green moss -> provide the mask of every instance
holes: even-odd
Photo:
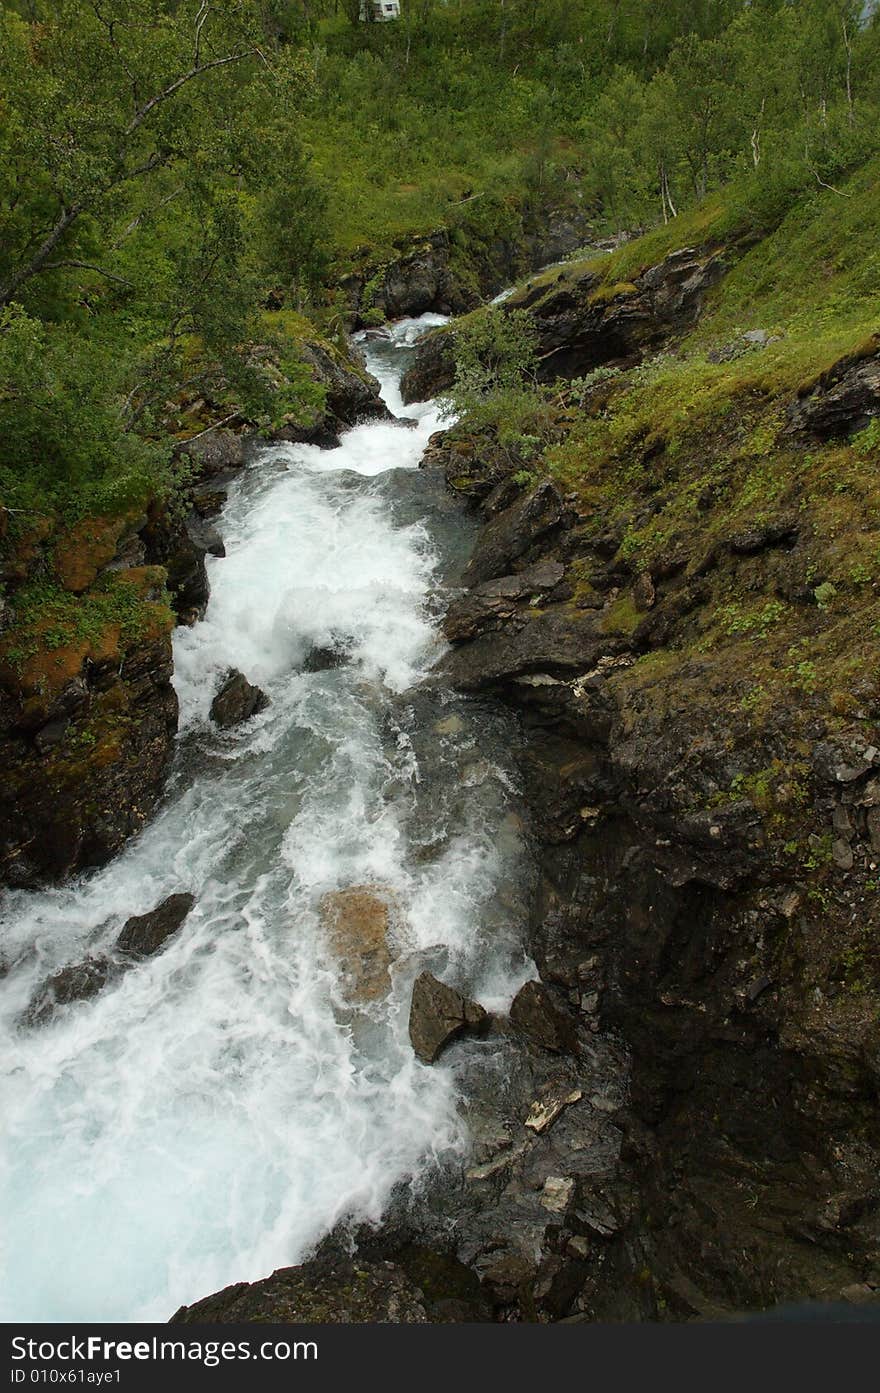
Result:
[[[602,615],[600,628],[605,633],[622,633],[629,634],[633,632],[643,616],[637,610],[630,594],[624,594],[617,598]]]

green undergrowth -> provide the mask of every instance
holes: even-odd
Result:
[[[658,606],[672,611],[672,622],[652,639],[648,614],[635,612],[626,584],[601,621],[605,630],[636,636],[637,662],[610,681],[627,701],[645,691],[655,712],[693,707],[695,730],[721,708],[747,750],[756,728],[784,724],[788,751],[771,779],[751,772],[719,796],[722,802],[745,796],[766,812],[769,832],[791,837],[802,861],[815,852],[798,843],[802,780],[794,767],[810,748],[817,719],[830,731],[870,719],[880,667],[880,424],[876,421],[848,436],[822,441],[793,428],[792,411],[834,367],[880,350],[880,200],[872,195],[880,180],[880,161],[874,159],[836,190],[822,189],[798,200],[775,228],[730,255],[730,270],[709,297],[694,331],[641,366],[624,372],[601,369],[558,395],[565,436],[528,462],[533,479],[549,473],[577,503],[584,547],[575,578],[579,598],[602,597],[602,574],[657,577]],[[722,239],[738,214],[715,195],[703,209],[633,244],[606,261],[603,276],[612,285],[704,233]],[[742,334],[759,327],[777,339],[764,348],[749,346]],[[608,561],[608,536],[618,545]]]

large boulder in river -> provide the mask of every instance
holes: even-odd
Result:
[[[224,729],[233,727],[259,713],[268,706],[269,700],[265,693],[258,687],[249,683],[246,677],[238,670],[232,670],[227,676],[212,702],[210,712],[211,719],[219,726]]]
[[[479,1034],[489,1027],[490,1017],[483,1007],[465,997],[458,991],[426,971],[421,973],[414,983],[409,1022],[410,1040],[418,1057],[427,1064],[433,1063],[447,1046],[466,1033]]]
[[[341,966],[347,998],[353,1003],[361,1004],[377,999],[386,994],[390,987],[389,969],[393,958],[388,939],[397,911],[396,900],[391,892],[369,885],[357,885],[326,893],[320,902],[320,915],[328,934],[331,947]]]
[[[141,916],[134,916],[128,919],[117,941],[117,948],[130,955],[140,957],[150,956],[160,951],[169,939],[181,926],[195,903],[195,896],[188,893],[178,893],[170,896],[155,909]]]

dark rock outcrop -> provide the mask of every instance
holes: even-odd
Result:
[[[232,728],[264,710],[269,705],[269,699],[260,688],[248,682],[247,678],[238,670],[233,670],[227,675],[212,702],[210,710],[211,719],[222,729]]]
[[[354,425],[365,419],[389,419],[391,414],[380,395],[380,383],[367,372],[362,356],[355,346],[349,343],[347,347],[347,357],[332,354],[327,348],[317,344],[305,344],[302,349],[303,358],[311,366],[314,376],[326,389],[326,414],[322,423],[323,427],[337,430],[342,427]]]
[[[426,334],[418,345],[412,362],[405,372],[401,382],[401,393],[404,404],[408,405],[413,403],[431,400],[447,391],[454,381],[455,373],[455,329],[443,327]]]
[[[119,950],[133,957],[141,958],[151,956],[160,951],[181,926],[195,904],[195,896],[189,893],[178,893],[169,897],[153,910],[143,915],[131,917],[125,924],[116,945]]]
[[[835,367],[793,405],[789,414],[791,428],[822,439],[846,436],[864,428],[873,420],[880,419],[880,353],[855,361],[846,360]]]
[[[603,364],[631,362],[669,338],[692,327],[698,316],[706,293],[723,277],[726,268],[721,256],[684,248],[642,273],[631,283],[608,287],[602,285],[597,271],[578,262],[519,290],[496,312],[527,311],[536,331],[540,381],[576,378]],[[428,335],[420,342],[413,362],[401,385],[404,403],[426,399],[448,389],[454,378],[454,331],[443,329]]]
[[[172,1318],[171,1325],[266,1322],[274,1324],[428,1323],[424,1293],[391,1261],[370,1262],[341,1258],[334,1261],[312,1261],[295,1268],[279,1269],[269,1277],[253,1284],[237,1283],[188,1307],[181,1307]]]
[[[554,482],[547,479],[492,518],[480,536],[472,557],[462,577],[463,585],[470,586],[507,574],[538,540],[544,538],[559,526],[565,514],[564,502]]]
[[[428,1248],[397,1238],[390,1241],[366,1232],[359,1236],[356,1255],[350,1255],[351,1243],[348,1234],[332,1235],[322,1243],[314,1257],[298,1266],[280,1269],[262,1281],[235,1284],[175,1313],[171,1325],[230,1323],[316,1324],[369,1323],[419,1324],[480,1321],[490,1318],[490,1308],[473,1273],[442,1248]]]
[[[409,1035],[415,1052],[424,1063],[433,1064],[447,1046],[466,1033],[479,1034],[488,1027],[489,1019],[487,1012],[479,1004],[467,999],[458,991],[426,971],[418,976],[413,987],[409,1024]]]
[[[337,286],[348,299],[352,325],[360,327],[371,322],[371,314],[391,319],[428,313],[459,314],[469,311],[522,274],[556,260],[585,244],[591,234],[590,220],[577,209],[531,209],[511,218],[512,210],[505,205],[497,235],[489,236],[477,228],[464,246],[460,237],[454,240],[444,227],[399,244],[399,254],[380,264],[367,254],[364,267],[343,277]]]
[[[16,677],[16,695],[0,691],[0,768],[4,791],[0,803],[0,875],[9,884],[25,886],[60,880],[82,868],[103,864],[119,851],[126,840],[145,825],[159,801],[172,755],[177,722],[177,696],[171,684],[172,661],[169,631],[164,620],[159,631],[130,643],[121,653],[111,633],[102,654],[83,658],[75,647],[63,652],[64,661],[79,671],[58,691],[42,681],[34,667],[35,690],[29,695]]]

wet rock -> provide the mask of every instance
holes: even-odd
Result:
[[[240,433],[223,427],[205,433],[177,447],[177,453],[189,457],[195,463],[198,479],[204,481],[224,473],[238,471],[244,466],[247,456],[247,442]]]
[[[352,426],[365,419],[390,419],[391,413],[381,397],[380,384],[367,370],[362,356],[353,344],[348,343],[348,361],[333,356],[319,344],[304,344],[300,351],[315,377],[326,388],[326,412],[337,430],[341,426]],[[326,418],[322,425],[333,425]]]
[[[393,892],[368,885],[359,885],[327,893],[320,902],[320,914],[334,954],[340,962],[347,998],[355,1004],[370,1002],[386,995],[390,987],[389,970],[393,959],[389,939],[399,910]]]
[[[223,541],[217,529],[210,523],[196,513],[187,521],[187,533],[194,546],[213,556],[220,558],[224,557],[226,553]]]
[[[140,958],[152,955],[160,951],[181,926],[195,904],[195,896],[189,893],[178,893],[170,896],[152,911],[140,916],[134,916],[127,920],[117,940],[117,948],[129,955]]]
[[[200,618],[204,614],[210,592],[205,562],[206,548],[199,544],[190,533],[187,524],[173,517],[165,506],[153,502],[148,511],[147,522],[140,534],[145,548],[146,558],[150,565],[164,567],[167,574],[167,587],[171,595],[173,609],[180,616],[189,611],[195,611]]]
[[[427,1302],[421,1289],[393,1261],[341,1258],[319,1258],[298,1267],[280,1269],[259,1282],[234,1284],[188,1307],[181,1307],[172,1318],[170,1324],[265,1323],[279,1324],[428,1323]]]
[[[526,601],[538,603],[558,587],[564,576],[565,568],[560,562],[545,561],[528,568],[521,573],[487,581],[471,589],[460,599],[451,604],[444,619],[444,631],[450,642],[458,642],[473,638],[481,633],[500,628],[516,614],[519,603]]]
[[[560,997],[553,989],[538,981],[530,981],[525,984],[516,995],[510,1009],[510,1021],[534,1045],[558,1053],[576,1054],[579,1049],[576,1023]]]
[[[554,482],[546,479],[535,489],[494,518],[481,534],[471,559],[463,575],[463,584],[469,587],[507,574],[514,563],[539,539],[543,539],[560,524],[565,513],[565,504]]]
[[[454,381],[455,371],[454,344],[454,330],[440,329],[427,334],[420,342],[413,361],[401,380],[401,396],[405,405],[430,400],[447,391]]]
[[[594,613],[563,606],[552,606],[544,610],[527,610],[510,625],[500,625],[497,631],[485,629],[469,641],[454,648],[441,662],[440,669],[455,686],[466,692],[491,687],[522,677],[530,685],[528,695],[535,694],[535,683],[552,684],[565,675],[575,676],[591,669],[600,657],[626,651],[626,640],[606,636],[599,627]],[[524,690],[518,695],[524,699],[527,695]]]
[[[5,791],[0,803],[0,882],[25,887],[61,880],[78,870],[103,864],[119,851],[128,837],[141,830],[161,797],[173,752],[178,710],[177,696],[171,684],[172,662],[170,635],[164,610],[153,633],[107,649],[107,657],[84,663],[81,673],[56,690],[43,678],[34,694],[14,700],[0,690],[0,783]]]
[[[93,958],[65,967],[49,978],[35,994],[25,1016],[28,1025],[41,1025],[51,1018],[56,1007],[91,998],[98,994],[119,969],[109,960],[104,958]]]
[[[221,512],[227,501],[228,495],[227,491],[209,482],[204,485],[195,487],[191,490],[190,497],[194,512],[201,518],[211,518],[216,516]]]
[[[455,989],[440,981],[429,972],[421,972],[414,985],[410,1013],[409,1032],[414,1051],[423,1062],[431,1065],[448,1045],[465,1034],[481,1034],[489,1025],[488,1013],[479,1004],[469,1000]]]
[[[305,426],[293,423],[286,424],[273,433],[272,439],[279,442],[312,445],[325,450],[339,449],[342,441],[340,432],[331,425],[320,422],[316,424]]]
[[[265,709],[269,705],[269,700],[265,693],[258,687],[249,683],[245,676],[239,670],[234,670],[228,674],[211,704],[210,713],[211,719],[221,728],[226,729],[231,728],[249,719]]]
[[[336,647],[329,647],[315,646],[310,651],[303,664],[303,671],[309,673],[316,673],[335,669],[345,664],[348,659],[348,654],[342,646]]]

